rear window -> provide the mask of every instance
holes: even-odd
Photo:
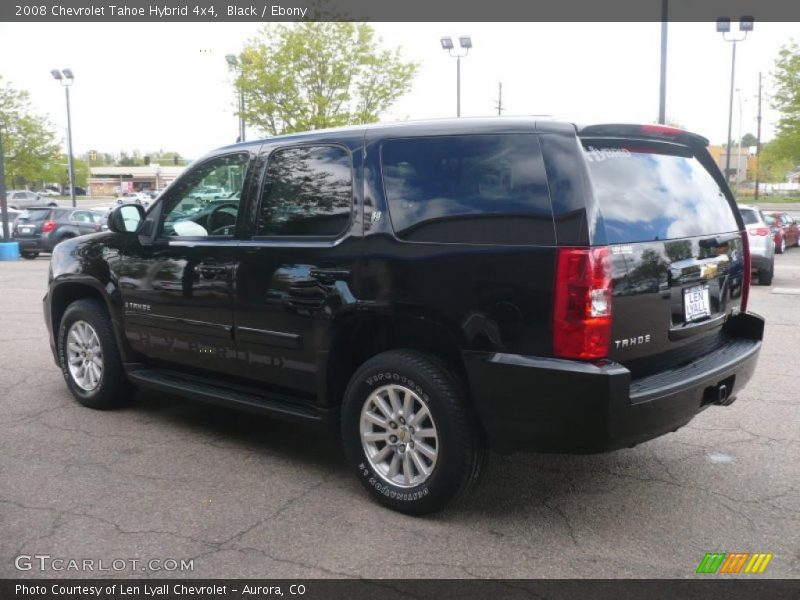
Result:
[[[384,185],[393,227],[397,236],[405,240],[427,242],[493,244],[552,244],[555,238],[545,170],[538,138],[530,134],[506,134],[500,135],[449,136],[389,140],[383,143],[381,156]]]
[[[715,233],[737,231],[735,217],[722,191],[712,176],[688,149],[666,145],[630,144],[583,140],[585,154],[595,195],[598,201],[608,243],[638,242],[682,238]]]
[[[746,225],[759,223],[759,219],[757,214],[754,210],[750,209],[740,209],[741,217]]]
[[[46,220],[49,218],[51,211],[49,210],[27,210],[22,213],[19,217],[20,220],[26,220],[32,222],[41,222]]]

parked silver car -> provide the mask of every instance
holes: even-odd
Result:
[[[739,209],[747,229],[753,272],[758,274],[759,285],[771,285],[774,273],[775,245],[772,233],[761,210],[752,206],[739,205]]]
[[[44,198],[35,192],[24,190],[9,190],[7,193],[7,203],[8,207],[18,210],[43,206],[56,207],[57,203],[50,198]]]

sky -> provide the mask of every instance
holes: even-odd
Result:
[[[47,115],[65,139],[66,117],[64,94],[49,72],[54,68],[72,68],[76,78],[71,90],[74,153],[174,150],[193,159],[214,148],[234,142],[237,136],[236,97],[224,55],[237,52],[261,27],[253,23],[69,23],[0,23],[0,75],[19,89],[29,90],[34,110]],[[660,43],[660,23],[374,23],[374,27],[386,46],[401,46],[404,57],[422,63],[411,91],[381,118],[385,121],[456,116],[456,61],[440,48],[439,37],[471,35],[474,47],[462,62],[462,117],[495,115],[499,81],[503,84],[504,115],[546,114],[582,123],[615,122],[655,122],[658,114]],[[713,23],[670,23],[668,32],[667,118],[718,143],[726,141],[732,43],[725,43]],[[741,133],[756,132],[758,71],[765,74],[765,93],[771,89],[769,74],[781,45],[800,40],[798,23],[755,23],[755,29],[737,49],[733,137],[738,138],[741,99]],[[777,115],[764,95],[762,139],[770,139]]]

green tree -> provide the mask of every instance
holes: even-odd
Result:
[[[28,92],[14,89],[9,82],[3,82],[0,75],[0,126],[3,130],[3,141],[5,160],[5,176],[7,189],[22,187],[29,183],[42,182],[49,165],[58,160],[59,150],[53,131],[53,126],[45,117],[35,114],[30,105]]]
[[[783,159],[787,160],[794,166],[800,163],[800,45],[793,41],[780,49],[772,76],[776,85],[772,95],[772,106],[779,111],[781,115],[776,127],[776,135],[771,151],[776,161]]]
[[[51,161],[43,164],[39,179],[37,183],[43,186],[52,183],[57,183],[65,188],[69,185],[68,168],[68,160],[66,154],[59,154]],[[73,164],[76,186],[86,187],[88,181],[89,169],[88,163],[80,157],[73,157]]]
[[[776,138],[763,145],[761,151],[759,158],[759,179],[763,182],[770,182],[777,183],[786,181],[786,175],[797,165],[797,161],[791,155],[787,156],[785,145],[785,139]]]
[[[747,133],[742,136],[741,143],[742,148],[746,148],[757,145],[757,140],[756,136],[751,133]]]
[[[403,61],[399,49],[390,50],[381,47],[372,27],[364,23],[342,22],[303,22],[295,24],[271,24],[264,27],[256,38],[250,40],[238,56],[236,85],[245,97],[244,121],[272,135],[344,125],[375,122],[396,100],[409,91],[418,67],[416,63]]]

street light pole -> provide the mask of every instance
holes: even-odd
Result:
[[[736,50],[737,43],[745,40],[748,33],[753,30],[754,19],[750,16],[742,16],[739,21],[739,32],[744,34],[740,36],[727,37],[731,29],[731,18],[717,18],[716,31],[722,34],[724,40],[733,44],[732,53],[729,104],[728,132],[726,154],[725,173],[724,173],[726,181],[729,181],[730,163],[732,140],[733,97],[735,82],[735,72]]]
[[[2,124],[0,124],[0,206],[2,222],[3,240],[4,242],[9,240],[9,226],[8,219],[7,202],[5,184],[4,161],[4,153],[2,135]]]
[[[457,90],[457,117],[461,117],[461,73],[460,62],[462,57],[466,57],[472,47],[471,36],[460,36],[458,39],[459,47],[463,52],[459,51],[454,54],[453,52],[455,48],[452,38],[448,36],[440,39],[442,49],[447,50],[450,56],[457,58]]]
[[[65,90],[67,117],[67,139],[68,161],[68,172],[70,191],[70,195],[72,206],[76,207],[75,187],[71,127],[71,116],[69,88],[72,84],[74,80],[74,74],[70,69],[66,68],[60,71],[56,69],[51,70],[51,75],[63,86]]]
[[[660,69],[660,89],[658,122],[661,124],[666,124],[666,86],[667,64],[667,49],[668,27],[668,0],[662,0],[661,42]]]
[[[730,162],[732,147],[732,131],[733,103],[735,80],[735,65],[737,41],[733,40],[732,51],[731,73],[730,84],[729,107],[729,113],[727,139],[726,164],[725,171],[726,181],[729,180]]]

